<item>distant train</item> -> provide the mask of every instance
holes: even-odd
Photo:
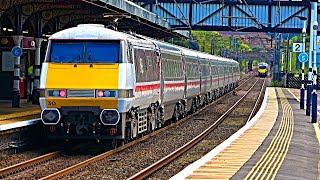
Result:
[[[266,77],[268,72],[268,64],[264,62],[262,62],[258,64],[258,76],[261,77]]]
[[[103,25],[83,24],[53,34],[49,39],[45,61],[42,66],[41,77],[41,91],[40,103],[42,111],[41,116],[48,137],[54,139],[79,139],[110,140],[114,144],[127,142],[141,135],[146,134],[165,125],[167,121],[176,121],[195,111],[238,86],[239,74],[239,63],[233,60],[191,50],[162,42],[139,35],[122,33],[105,28]]]

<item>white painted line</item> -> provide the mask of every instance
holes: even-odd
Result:
[[[4,131],[6,130],[18,128],[27,126],[35,124],[41,122],[41,118],[36,118],[38,119],[35,119],[24,121],[12,123],[8,124],[0,125],[0,131]]]
[[[187,178],[191,174],[198,169],[207,162],[214,158],[214,157],[222,151],[227,147],[241,135],[254,124],[255,124],[264,111],[266,107],[268,94],[268,90],[269,88],[267,86],[263,102],[260,109],[254,117],[243,127],[225,141],[212,150],[204,156],[195,162],[191,164],[174,176],[169,179],[172,180],[179,180]]]

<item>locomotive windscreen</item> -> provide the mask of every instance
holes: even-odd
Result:
[[[55,41],[53,40],[50,45],[50,56],[47,60],[48,62],[63,63],[119,63],[119,56],[120,42],[118,41],[109,42],[101,41]]]
[[[260,65],[262,66],[259,66],[260,69],[266,69],[266,66]]]

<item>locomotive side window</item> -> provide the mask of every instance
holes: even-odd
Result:
[[[157,73],[154,73],[158,70],[157,68],[156,57],[154,51],[151,49],[143,48],[139,47],[135,47],[133,48],[134,54],[134,61],[136,74],[137,82],[141,82],[156,81],[157,79]]]
[[[117,40],[116,42],[112,41],[111,42],[99,41],[53,41],[50,45],[50,58],[46,61],[57,63],[119,63],[120,55],[120,44]]]

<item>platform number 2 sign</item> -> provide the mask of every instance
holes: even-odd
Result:
[[[302,52],[303,44],[301,43],[293,43],[293,52]]]

